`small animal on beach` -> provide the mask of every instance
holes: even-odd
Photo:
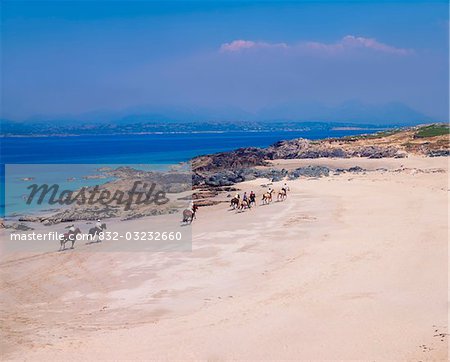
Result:
[[[270,203],[272,200],[272,193],[274,193],[274,190],[270,188],[269,187],[269,191],[263,194],[262,199],[262,205]]]
[[[101,222],[100,220],[97,220],[95,227],[91,228],[88,233],[89,237],[90,240],[100,242],[101,240],[99,239],[102,239],[98,237],[100,233],[107,229],[106,224]]]
[[[71,240],[71,249],[74,249],[74,245],[78,234],[81,234],[81,230],[79,228],[75,228],[73,224],[69,229],[69,231],[68,232],[63,234],[63,238],[60,239],[60,247],[59,251],[62,251],[66,249],[66,243]]]
[[[194,219],[196,218],[196,213],[198,209],[198,206],[194,204],[191,208],[185,209],[183,212],[183,218],[182,222],[191,224]]]

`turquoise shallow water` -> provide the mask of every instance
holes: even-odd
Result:
[[[106,177],[99,169],[106,167],[113,169],[124,165],[118,164],[7,164],[5,167],[5,192],[4,215],[9,217],[24,214],[31,214],[48,211],[57,208],[61,208],[60,204],[53,205],[49,203],[52,191],[49,192],[42,202],[38,202],[41,192],[37,192],[29,204],[27,201],[32,193],[34,184],[38,187],[42,185],[46,185],[50,188],[57,184],[57,197],[65,190],[74,192],[84,187],[93,187],[113,180],[113,177]],[[136,169],[158,171],[166,171],[173,165],[161,164],[137,164],[135,165],[126,165]]]

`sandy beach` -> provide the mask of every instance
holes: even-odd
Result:
[[[342,360],[448,360],[448,157],[410,157],[403,159],[361,159],[273,160],[272,166],[289,169],[305,165],[325,165],[335,168],[362,167],[369,171],[287,181],[291,189],[286,200],[240,212],[229,209],[227,193],[217,195],[216,200],[226,202],[201,208],[192,226],[192,251],[168,252],[114,252],[108,242],[90,245],[79,243],[73,251],[57,252],[58,245],[49,243],[47,253],[1,253],[1,359],[44,360],[206,359],[211,360],[249,359]],[[110,231],[145,230],[147,218],[127,221],[110,221],[108,227]],[[258,179],[236,185],[241,191],[255,191],[259,202],[268,180]],[[285,181],[280,181],[271,186],[278,190]],[[2,230],[2,240],[8,231]]]

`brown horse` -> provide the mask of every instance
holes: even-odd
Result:
[[[98,234],[102,233],[102,232],[107,229],[106,224],[102,222],[101,229],[96,227],[91,228],[88,233],[89,237],[89,241],[90,239],[92,242],[96,239],[97,242],[101,242],[102,241]]]
[[[250,209],[250,206],[249,201],[245,200],[243,200],[238,206],[238,210],[239,210],[243,211],[245,208]]]
[[[278,193],[277,197],[277,201],[284,201],[287,197],[287,193],[285,188],[282,188]]]
[[[239,208],[240,199],[235,197],[234,196],[231,200],[230,204],[230,207],[234,208],[233,209],[233,210],[237,208]]]
[[[182,222],[191,224],[192,222],[196,217],[196,212],[198,208],[198,206],[197,205],[193,205],[192,209],[185,209],[183,212],[183,218]]]
[[[262,204],[267,204],[271,202],[272,200],[272,193],[274,192],[273,188],[270,192],[267,192],[263,194],[262,200]]]
[[[64,233],[63,238],[60,239],[60,247],[59,251],[61,251],[65,250],[65,246],[68,241],[71,241],[71,249],[74,249],[74,244],[76,240],[77,235],[80,234],[81,234],[81,232],[79,228],[76,228],[75,231],[71,232]]]

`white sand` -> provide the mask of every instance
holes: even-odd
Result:
[[[340,167],[362,166],[373,169],[384,167],[392,170],[291,181],[288,199],[240,213],[229,211],[227,203],[201,209],[193,226],[193,252],[163,253],[107,252],[107,244],[80,245],[73,251],[57,253],[50,244],[48,253],[32,254],[3,254],[1,265],[1,317],[3,358],[40,360],[95,359],[206,359],[386,360],[447,360],[448,350],[447,330],[448,261],[447,242],[448,183],[447,158],[413,158],[406,159],[376,160],[309,160],[275,161],[279,166],[296,167],[301,164],[324,164]],[[146,228],[143,220],[115,223],[110,229]],[[238,185],[243,190],[255,189],[260,199],[262,179]],[[391,171],[401,166],[407,169],[400,172]]]

